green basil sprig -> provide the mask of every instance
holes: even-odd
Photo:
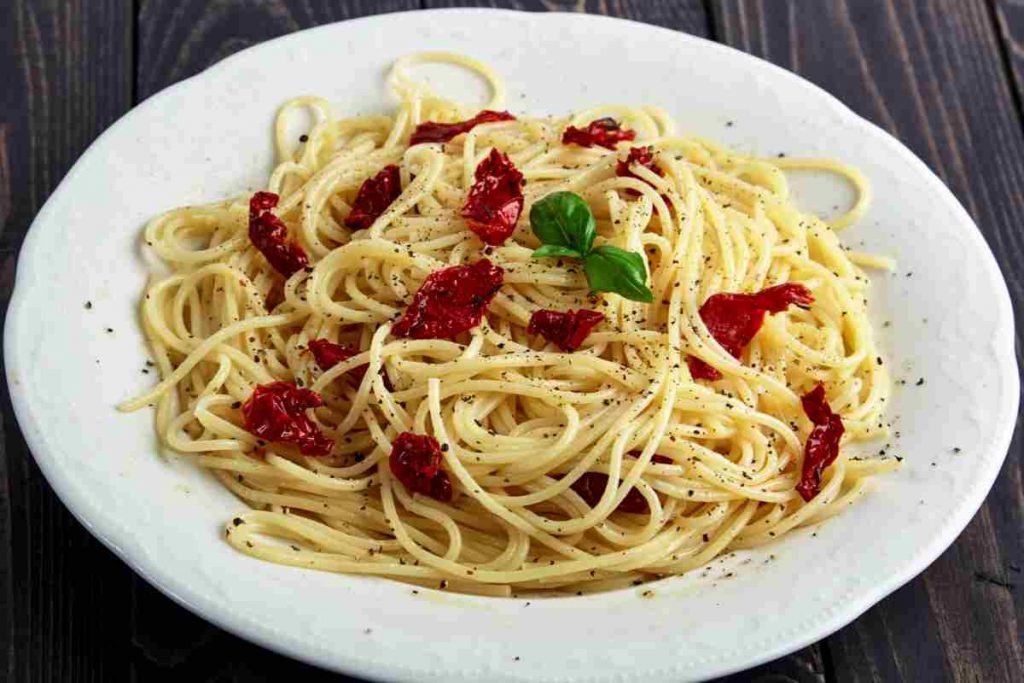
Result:
[[[582,260],[589,287],[596,292],[613,292],[631,300],[647,303],[653,302],[653,294],[646,284],[646,273],[642,256],[611,245],[603,245],[593,249],[596,232],[595,219],[587,203],[577,194],[564,191],[550,194],[534,204],[530,213],[531,227],[543,245],[532,253],[532,258],[553,257],[568,257]]]

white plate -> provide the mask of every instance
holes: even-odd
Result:
[[[592,16],[460,10],[393,14],[317,28],[258,45],[158,94],[125,116],[92,145],[47,202],[24,242],[5,334],[8,379],[18,419],[37,461],[59,496],[84,525],[150,582],[182,604],[220,626],[270,648],[326,667],[372,678],[449,681],[683,680],[723,674],[784,655],[840,628],[929,565],[955,538],[981,504],[1004,458],[1015,420],[1019,390],[1009,295],[990,251],[966,212],[939,180],[901,144],[816,87],[772,65],[720,45],[664,29]],[[509,79],[509,108],[543,115],[610,101],[657,104],[675,115],[684,130],[756,152],[838,156],[863,168],[877,192],[869,217],[843,237],[858,248],[896,256],[899,276],[877,275],[873,283],[875,321],[891,320],[881,340],[899,380],[890,413],[901,435],[891,450],[906,456],[903,469],[881,479],[868,497],[825,526],[721,564],[709,578],[684,577],[653,584],[654,598],[641,598],[640,589],[587,597],[525,601],[454,596],[378,579],[348,577],[262,563],[236,552],[220,539],[221,523],[242,505],[204,473],[157,455],[150,413],[120,415],[112,406],[155,381],[141,372],[147,357],[135,315],[146,272],[138,244],[143,221],[162,210],[262,186],[271,162],[270,125],[275,108],[288,97],[311,92],[329,97],[344,115],[392,108],[383,81],[387,66],[403,53],[441,47],[485,59]],[[801,186],[802,202],[831,210],[836,188],[811,182]]]

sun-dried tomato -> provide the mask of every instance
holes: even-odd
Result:
[[[290,443],[296,444],[303,455],[324,456],[331,452],[333,443],[307,415],[305,410],[323,405],[321,397],[310,389],[298,387],[288,382],[279,381],[270,384],[257,386],[250,397],[242,406],[245,429],[259,438],[269,442]]]
[[[337,364],[358,354],[362,351],[352,346],[336,344],[325,339],[318,339],[309,341],[308,346],[319,367],[325,371]],[[369,367],[368,363],[354,367],[346,373],[354,379],[356,384],[361,384]],[[395,390],[387,374],[382,367],[380,372],[385,388],[389,391]]]
[[[570,352],[578,349],[593,328],[604,320],[604,315],[596,311],[582,309],[565,311],[543,310],[534,311],[531,316],[527,330],[529,334],[539,335],[548,341],[556,344],[564,351]]]
[[[605,474],[596,472],[586,472],[571,485],[572,490],[579,494],[587,504],[593,507],[597,505],[606,489],[609,477]],[[630,513],[644,513],[649,509],[646,500],[637,488],[632,488],[615,510]]]
[[[249,233],[250,241],[263,255],[275,270],[287,277],[309,265],[308,257],[300,245],[287,239],[287,228],[281,219],[272,212],[279,200],[278,195],[268,192],[256,192],[250,201]]]
[[[722,375],[717,369],[698,358],[694,356],[687,356],[687,363],[693,378],[713,381],[721,379]]]
[[[325,339],[315,339],[308,342],[308,347],[315,359],[317,364],[322,370],[326,370],[359,354],[361,350],[351,346],[338,344]],[[357,382],[361,383],[370,364],[362,364],[348,371]]]
[[[610,150],[614,150],[618,142],[635,140],[636,132],[630,129],[622,128],[619,122],[609,116],[592,121],[583,129],[572,126],[568,126],[563,133],[562,144],[567,145],[572,144],[589,148],[595,146],[600,146]]]
[[[461,214],[470,229],[488,245],[497,246],[502,244],[513,232],[523,208],[523,176],[507,156],[493,148],[490,153],[476,168],[475,181],[469,191]]]
[[[814,425],[805,443],[801,478],[795,489],[807,503],[820,492],[822,472],[835,461],[839,454],[839,443],[845,429],[840,416],[833,413],[826,399],[824,384],[819,383],[801,398],[803,410]]]
[[[788,283],[767,288],[754,294],[720,293],[709,296],[698,312],[714,339],[733,356],[738,358],[762,326],[767,314],[784,312],[791,303],[803,307],[813,304],[813,295],[805,286],[795,283]],[[687,360],[691,373],[697,379],[717,380],[721,378],[720,372],[700,359],[690,355]]]
[[[418,125],[410,138],[410,146],[422,143],[447,142],[459,134],[466,133],[476,126],[485,123],[514,120],[516,119],[511,113],[488,110],[483,110],[472,118],[465,121],[454,123],[425,122]]]
[[[439,338],[450,339],[477,326],[492,299],[503,283],[503,269],[494,265],[486,258],[469,265],[453,266],[432,272],[417,291],[402,317],[394,326],[392,331],[395,336],[418,339]]]
[[[650,146],[643,147],[631,147],[625,160],[620,159],[616,165],[616,175],[620,177],[632,178],[643,181],[644,180],[632,172],[631,165],[636,164],[647,168],[660,176],[664,175],[663,170],[654,163],[654,149]],[[627,194],[637,197],[640,193],[632,189],[628,189]]]
[[[380,172],[364,181],[359,190],[353,204],[351,212],[345,220],[345,226],[357,229],[365,229],[370,227],[373,223],[400,195],[402,191],[400,179],[399,167],[395,165],[387,165]]]
[[[439,444],[433,437],[404,431],[393,440],[391,453],[389,457],[389,468],[392,473],[410,492],[423,494],[441,501],[450,501],[453,493],[452,485],[447,472],[442,468],[443,458]]]

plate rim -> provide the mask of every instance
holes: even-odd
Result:
[[[300,30],[246,47],[185,79],[169,85],[127,111],[95,138],[62,178],[34,218],[19,249],[15,279],[6,315],[3,352],[8,373],[7,387],[22,436],[49,485],[78,522],[150,585],[199,617],[235,635],[279,654],[333,671],[355,675],[371,680],[413,680],[412,676],[467,675],[467,671],[428,672],[399,665],[350,657],[345,650],[333,650],[329,657],[322,649],[297,647],[269,626],[238,612],[221,608],[213,599],[176,578],[150,557],[133,555],[98,505],[74,489],[70,478],[58,468],[30,410],[26,385],[14,380],[10,360],[22,356],[19,338],[22,329],[32,321],[26,304],[32,263],[40,258],[36,244],[56,197],[71,182],[85,161],[127,121],[136,118],[174,92],[194,86],[218,70],[245,59],[269,45],[303,41],[311,33],[332,31],[339,25],[386,22],[393,17],[490,14],[497,18],[506,13],[540,23],[553,17],[575,21],[634,25],[646,30],[671,34],[675,39],[699,43],[703,49],[742,56],[755,68],[770,72],[773,77],[791,80],[816,93],[845,123],[875,137],[920,172],[920,177],[955,205],[961,223],[966,219],[975,229],[967,232],[986,256],[986,270],[995,277],[1003,338],[994,340],[995,360],[1008,379],[990,451],[997,455],[986,460],[959,505],[944,521],[938,534],[920,546],[903,567],[884,582],[863,587],[847,605],[824,614],[815,627],[802,628],[770,647],[753,653],[702,662],[703,675],[728,675],[786,655],[835,633],[929,567],[954,542],[981,507],[1005,462],[1015,428],[1020,396],[1020,382],[1014,345],[1014,314],[1008,284],[983,233],[955,195],[922,160],[894,136],[858,114],[832,94],[802,76],[736,48],[679,30],[621,18],[570,12],[536,12],[478,7],[419,9],[353,18]],[[689,681],[695,672],[679,664],[675,668],[653,667],[645,672],[650,675],[676,674]],[[587,680],[615,680],[615,674],[594,677]]]

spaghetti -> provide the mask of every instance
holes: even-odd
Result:
[[[251,508],[225,524],[227,541],[241,552],[269,561],[336,572],[377,575],[449,590],[497,595],[608,590],[700,567],[726,551],[757,546],[835,514],[862,495],[870,475],[893,469],[894,461],[851,457],[848,444],[884,435],[889,380],[867,316],[867,279],[859,266],[885,266],[885,260],[846,251],[835,234],[865,211],[869,192],[859,172],[831,161],[768,160],[738,155],[702,139],[679,136],[667,114],[654,108],[600,107],[560,120],[492,116],[445,142],[407,143],[419,124],[466,122],[477,112],[433,95],[407,72],[418,61],[451,61],[480,73],[494,91],[486,109],[500,108],[504,86],[486,66],[462,56],[431,52],[398,61],[390,79],[402,101],[396,115],[338,119],[324,99],[299,97],[281,107],[274,130],[278,159],[265,192],[278,195],[250,216],[250,196],[165,212],[145,228],[145,241],[170,269],[150,282],[141,305],[142,324],[162,379],[150,392],[119,407],[129,411],[152,405],[161,443],[207,469]],[[596,245],[613,245],[641,256],[653,303],[593,291],[573,258],[531,258],[539,243],[527,219],[534,204],[557,191],[580,195],[595,216]],[[450,339],[398,337],[392,329],[432,272],[486,258],[504,273],[477,326]],[[509,239],[490,247],[468,228],[462,208],[479,166],[497,148],[522,175],[523,211]],[[756,293],[783,283],[799,283],[802,294],[760,316],[744,348],[729,348],[702,318],[701,308],[715,293]],[[256,388],[282,382],[311,391],[294,409],[334,446],[307,434],[316,455],[245,429]],[[790,203],[784,168],[829,170],[848,178],[860,195],[852,211],[829,224]],[[434,438],[450,499],[412,492],[388,466],[398,436],[406,433]],[[800,491],[807,439],[827,420],[840,420],[843,449],[814,466],[821,477],[807,501]],[[285,259],[294,257],[285,278],[254,244],[253,220]],[[286,135],[288,117],[301,108],[313,113],[316,122],[295,147]],[[812,423],[800,401],[820,384],[827,390],[826,418]],[[569,126],[604,136],[592,147],[561,141]],[[572,328],[572,343],[549,343],[537,330]],[[364,202],[381,213],[352,212],[362,187],[372,178]],[[645,165],[626,159],[636,145],[651,149]],[[327,344],[350,350],[317,363]],[[558,312],[589,310],[585,325]]]

